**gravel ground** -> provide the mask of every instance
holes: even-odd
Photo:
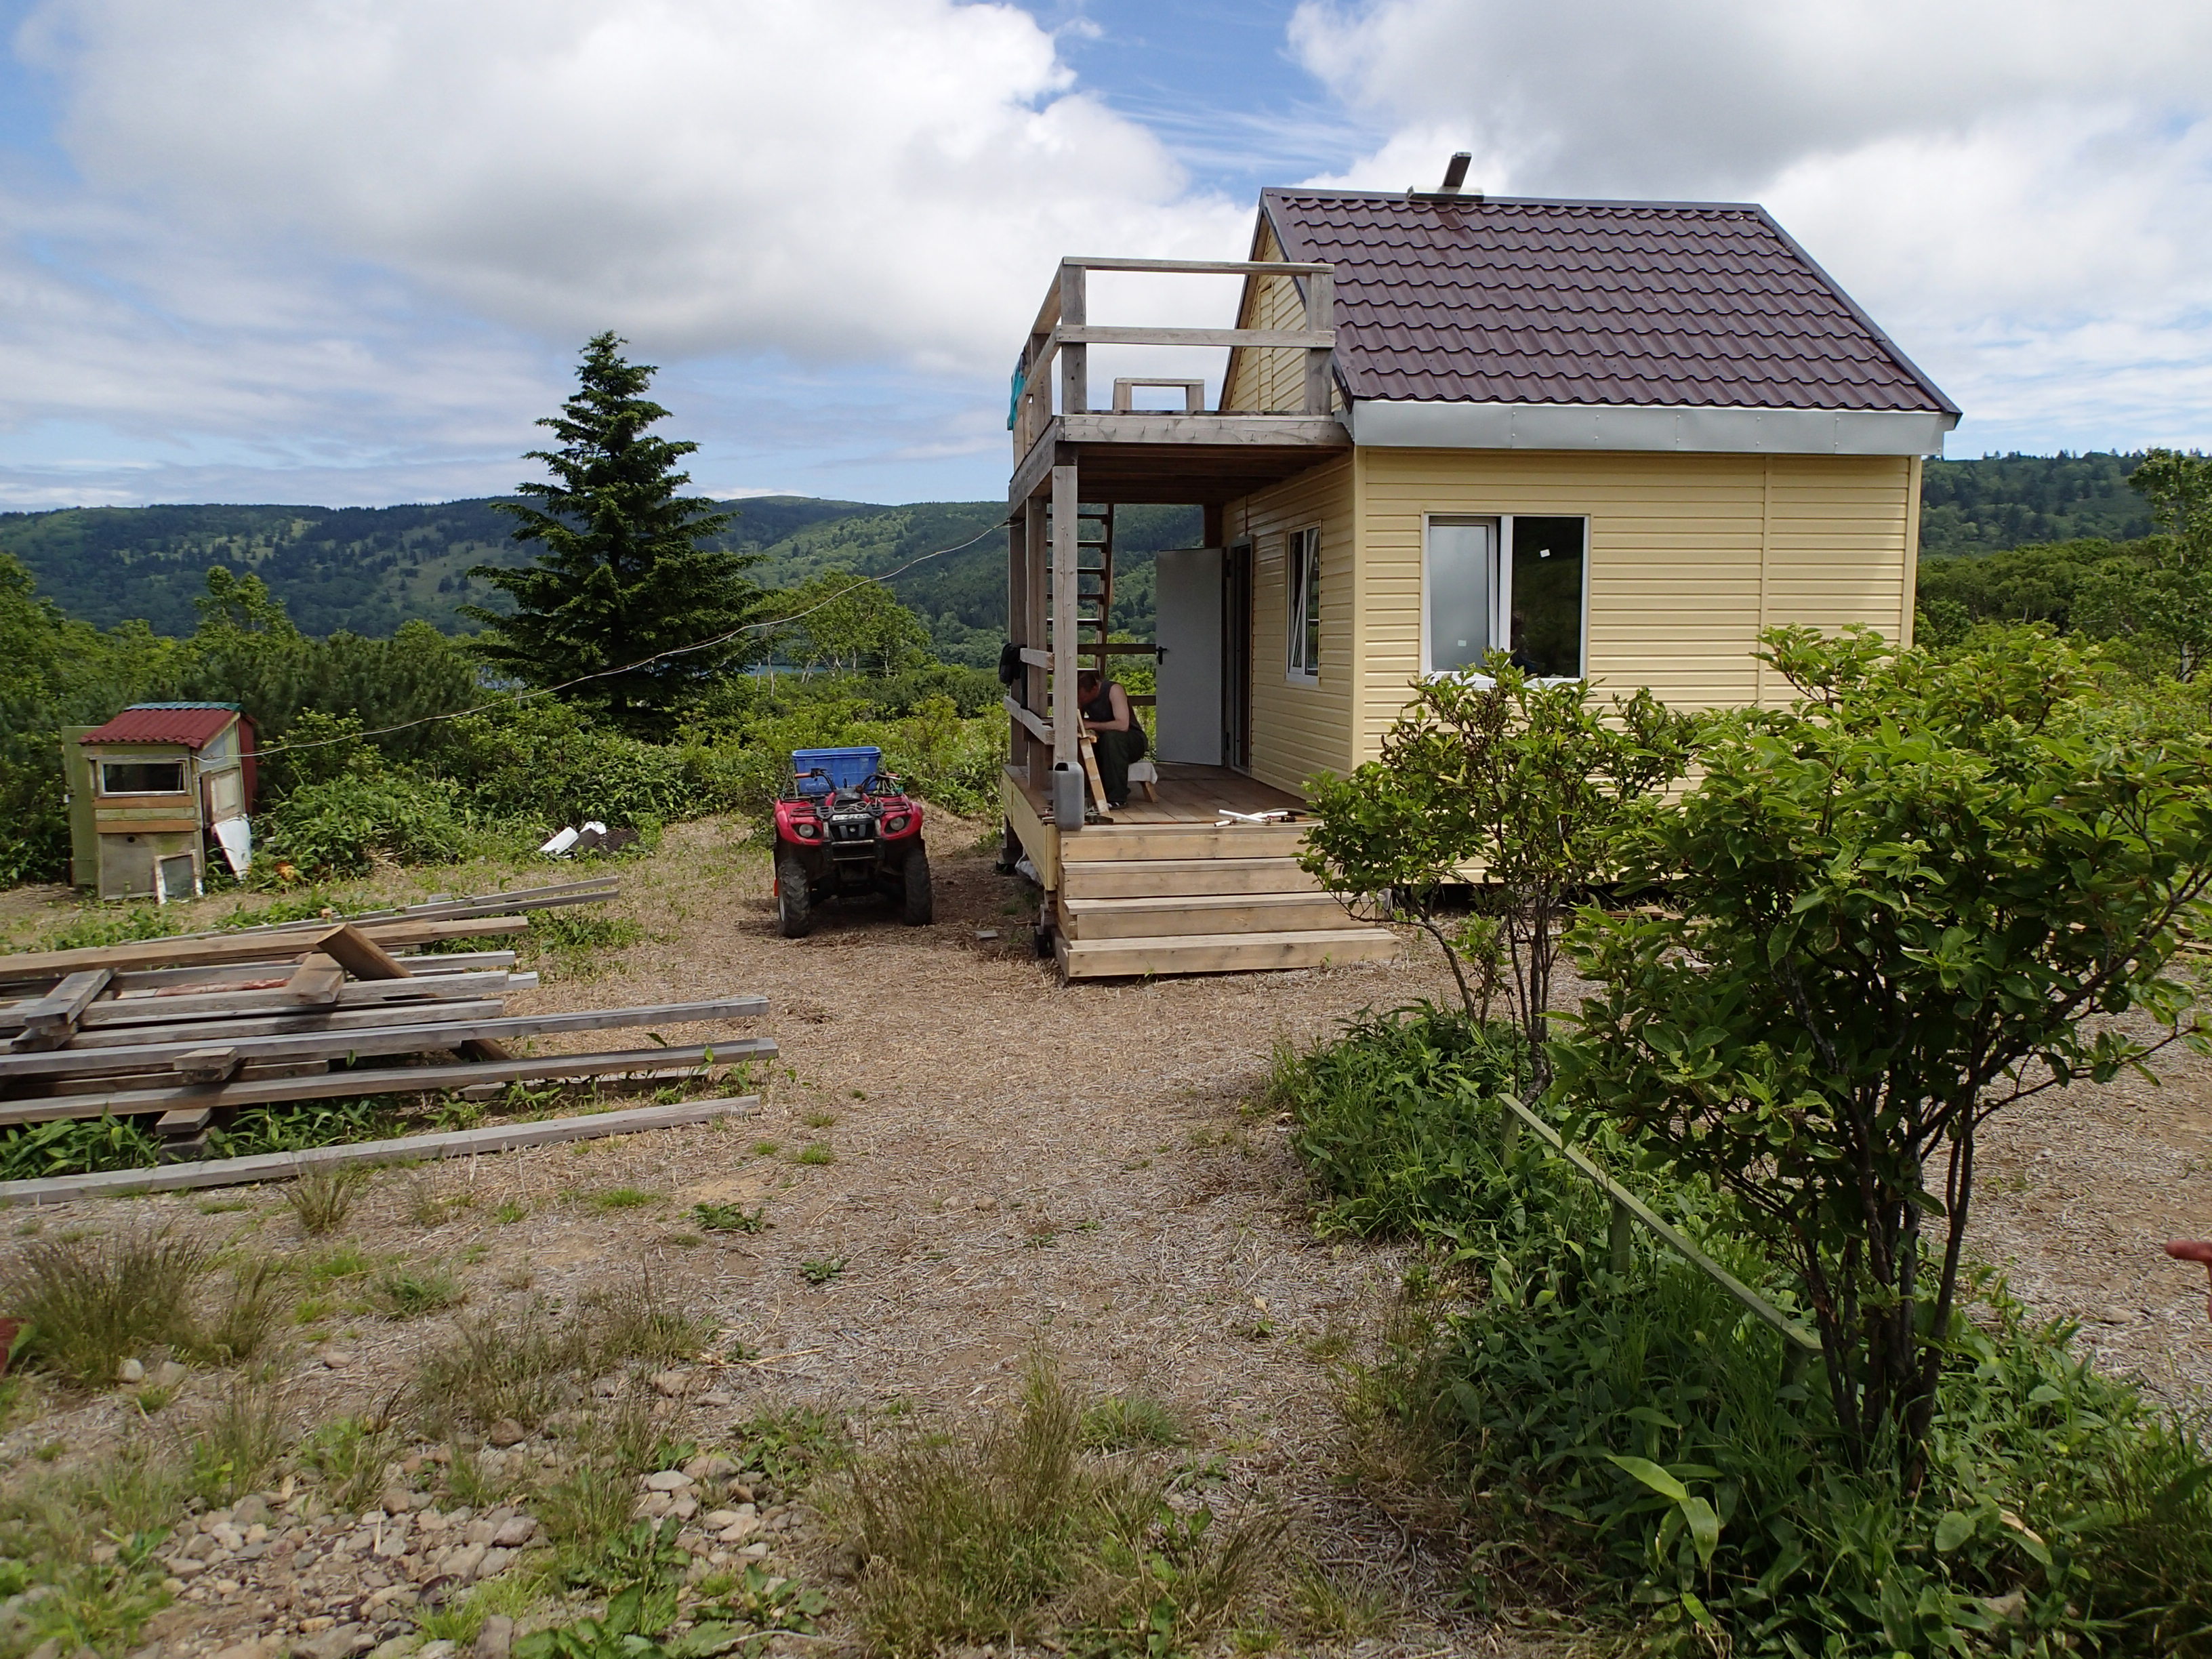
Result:
[[[619,911],[644,925],[645,940],[514,1000],[516,1007],[613,1006],[758,992],[783,1053],[755,1113],[722,1126],[558,1146],[375,1177],[344,1236],[372,1255],[440,1262],[467,1288],[462,1317],[515,1312],[639,1273],[692,1300],[747,1358],[665,1375],[661,1410],[706,1444],[770,1401],[827,1407],[865,1434],[892,1412],[961,1413],[1010,1402],[1030,1354],[1048,1353],[1079,1389],[1157,1395],[1194,1425],[1189,1476],[1228,1504],[1260,1496],[1290,1510],[1299,1547],[1340,1575],[1382,1589],[1404,1611],[1363,1653],[1522,1650],[1522,1638],[1444,1614],[1433,1569],[1406,1536],[1332,1486],[1333,1423],[1318,1344],[1372,1328],[1398,1278],[1391,1251],[1318,1244],[1282,1125],[1258,1106],[1275,1044],[1310,1041],[1355,1011],[1449,992],[1432,960],[1293,973],[1060,986],[1030,955],[1020,887],[997,874],[973,824],[937,834],[938,922],[909,931],[883,908],[831,909],[808,940],[775,936],[764,861],[725,823],[672,829],[657,855],[625,866]],[[2165,1086],[2080,1087],[2019,1109],[1990,1133],[1976,1238],[2037,1310],[2081,1318],[2100,1355],[2179,1404],[2202,1402],[2212,1370],[2203,1285],[2158,1249],[2166,1236],[2212,1234],[2212,1074],[2194,1058],[2164,1066]],[[337,1659],[410,1631],[412,1600],[505,1566],[495,1552],[533,1548],[526,1508],[457,1504],[431,1449],[374,1514],[315,1516],[313,1493],[276,1488],[172,1544],[179,1600],[151,1626],[161,1654],[266,1659],[287,1646]],[[455,1315],[398,1321],[337,1315],[298,1330],[282,1367],[289,1406],[302,1425],[380,1407]],[[252,1190],[74,1205],[43,1215],[46,1231],[164,1223],[249,1250],[311,1257],[279,1193]],[[823,1559],[805,1515],[748,1486],[749,1471],[702,1468],[686,1534],[702,1553],[815,1573]],[[83,1401],[46,1389],[0,1441],[10,1485],[151,1430],[128,1389]],[[767,1231],[699,1236],[688,1213],[696,1202],[766,1206]],[[151,1424],[188,1421],[229,1386],[221,1375],[194,1372]],[[501,1453],[514,1481],[559,1458],[556,1443],[527,1438]],[[0,928],[52,922],[36,894],[0,906]],[[544,1038],[538,1053],[599,1044],[604,1038]],[[669,1026],[669,1043],[709,1040],[714,1031]],[[466,891],[471,872],[440,873],[436,886]]]

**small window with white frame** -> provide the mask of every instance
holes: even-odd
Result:
[[[1291,532],[1287,538],[1285,568],[1287,609],[1287,675],[1292,681],[1316,682],[1319,678],[1321,649],[1321,552],[1318,526]]]
[[[1427,520],[1423,582],[1422,671],[1426,677],[1475,672],[1488,652],[1504,648],[1516,665],[1538,678],[1573,679],[1584,676],[1588,520],[1580,516],[1500,514],[1482,516],[1432,515]]]

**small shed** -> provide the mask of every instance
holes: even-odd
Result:
[[[134,704],[100,726],[65,732],[62,746],[69,792],[74,884],[95,888],[101,900],[149,897],[161,902],[201,894],[211,848],[242,875],[252,857],[248,817],[255,790],[252,723],[233,704],[192,702]]]

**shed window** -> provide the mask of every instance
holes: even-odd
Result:
[[[1523,671],[1547,679],[1583,677],[1587,520],[1578,516],[1500,515],[1480,517],[1436,516],[1428,520],[1424,580],[1423,669],[1428,674],[1459,673],[1476,669],[1489,650],[1504,647]]]
[[[100,763],[101,793],[107,795],[146,794],[181,794],[185,791],[184,763],[179,761],[115,761]]]
[[[1319,675],[1321,626],[1320,552],[1318,527],[1311,527],[1291,532],[1287,543],[1286,573],[1288,613],[1287,672],[1292,679],[1316,680]]]

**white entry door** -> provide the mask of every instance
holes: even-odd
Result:
[[[1157,750],[1160,761],[1218,765],[1223,764],[1222,554],[1218,548],[1164,551],[1158,555],[1156,641],[1161,651],[1158,678]]]

